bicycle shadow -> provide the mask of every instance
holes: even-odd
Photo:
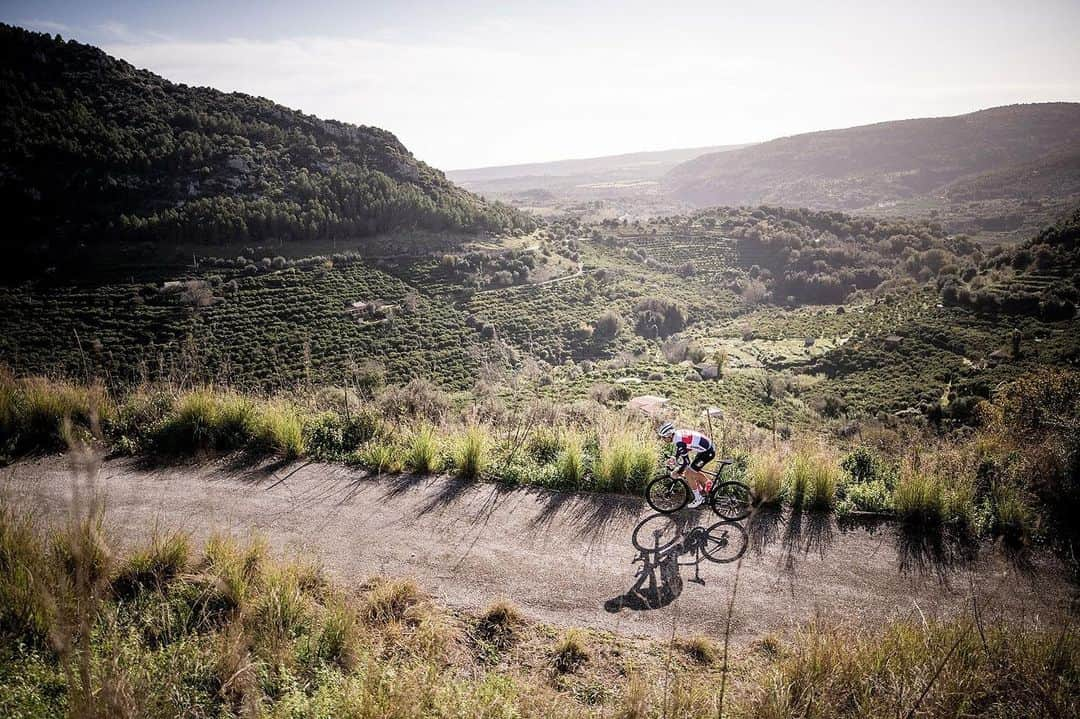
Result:
[[[682,567],[694,567],[694,577],[686,580],[705,585],[699,573],[702,560],[708,558],[717,563],[725,563],[737,560],[746,550],[749,538],[744,527],[736,522],[717,522],[707,529],[697,523],[697,514],[676,516],[657,513],[646,517],[632,530],[631,541],[638,553],[633,562],[643,564],[637,572],[634,584],[624,593],[606,601],[603,606],[608,613],[616,613],[624,609],[635,611],[655,610],[668,606],[680,596],[684,588]]]

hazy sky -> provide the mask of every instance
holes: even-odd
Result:
[[[508,1],[284,2],[28,2],[5,0],[0,7],[1,20],[82,40],[175,81],[253,93],[322,117],[383,127],[395,133],[420,159],[446,169],[763,140],[802,132],[902,118],[954,114],[1015,102],[1080,100],[1080,1],[841,2],[773,1],[617,2]]]

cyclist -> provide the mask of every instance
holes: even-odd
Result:
[[[658,436],[673,443],[675,448],[674,464],[679,466],[675,473],[679,476],[686,476],[694,494],[694,498],[687,506],[691,508],[699,507],[705,500],[708,479],[700,470],[716,456],[714,444],[707,436],[699,432],[687,429],[677,429],[672,422],[666,422],[658,429]],[[690,460],[689,452],[694,452],[695,456]]]

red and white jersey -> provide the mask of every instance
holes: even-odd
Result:
[[[687,451],[704,451],[710,449],[712,445],[708,437],[701,433],[687,429],[677,429],[671,441],[677,446],[683,445]]]

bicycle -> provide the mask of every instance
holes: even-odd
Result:
[[[720,481],[720,477],[725,467],[735,462],[729,459],[721,459],[719,463],[719,468],[714,472],[699,470],[711,480],[707,493],[707,502],[716,514],[725,520],[734,521],[743,519],[750,515],[752,507],[751,491],[747,484],[734,480]],[[676,512],[686,506],[693,494],[686,479],[674,473],[674,469],[669,462],[669,469],[649,482],[645,491],[646,502],[656,511],[665,514]]]

